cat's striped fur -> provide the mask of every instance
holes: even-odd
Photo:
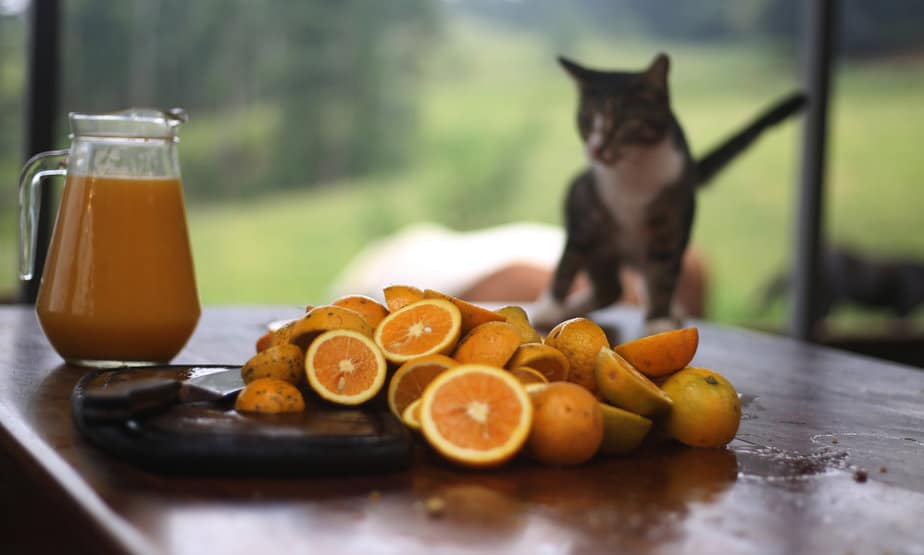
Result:
[[[693,160],[682,129],[671,110],[667,78],[670,59],[662,53],[642,72],[615,72],[591,70],[560,57],[559,62],[579,85],[578,130],[585,144],[589,165],[571,184],[565,204],[566,243],[549,290],[537,304],[532,316],[539,325],[549,325],[614,303],[622,295],[618,268],[627,264],[641,273],[647,294],[646,322],[650,333],[680,326],[680,316],[671,312],[671,303],[693,222],[696,188],[710,179],[767,128],[797,112],[805,104],[805,97],[798,93],[790,95],[699,161]],[[578,294],[567,295],[579,271],[585,271],[593,287]]]

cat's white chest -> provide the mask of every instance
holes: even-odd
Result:
[[[673,144],[671,138],[667,137],[660,143],[647,147],[632,147],[626,150],[617,162],[607,166],[594,160],[591,167],[595,177],[595,185],[602,201],[620,228],[620,240],[631,251],[636,250],[644,241],[644,223],[647,205],[665,188],[675,183],[682,175],[684,169],[685,161],[681,153]]]

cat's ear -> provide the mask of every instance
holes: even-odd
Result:
[[[659,53],[648,68],[644,71],[644,80],[651,86],[661,90],[667,90],[667,77],[670,64],[669,57],[663,53]]]
[[[590,75],[590,71],[574,62],[562,56],[558,56],[558,60],[560,64],[571,77],[579,84],[583,84],[589,81]]]

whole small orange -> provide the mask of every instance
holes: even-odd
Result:
[[[563,353],[569,361],[569,369],[566,380],[581,385],[593,394],[597,393],[597,382],[594,373],[598,354],[603,347],[610,347],[605,331],[597,324],[588,318],[578,317],[560,323],[552,329],[545,340],[545,344],[554,347]]]
[[[603,440],[604,430],[602,412],[597,399],[583,387],[570,382],[553,382],[543,387],[534,389],[530,394],[533,404],[533,424],[527,444],[529,453],[541,463],[560,466],[569,466],[584,463],[596,454]]]
[[[687,367],[673,374],[661,385],[662,390],[673,400],[672,409],[665,418],[664,426],[670,436],[686,445],[696,447],[722,447],[731,441],[736,435],[741,416],[741,407],[737,392],[729,381],[718,373],[705,368]]]

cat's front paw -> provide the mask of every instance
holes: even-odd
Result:
[[[645,335],[652,335],[678,329],[682,327],[682,322],[679,318],[667,317],[662,317],[646,321],[645,326]]]
[[[565,304],[554,299],[551,294],[547,293],[541,296],[532,306],[530,312],[530,319],[532,324],[539,328],[548,329],[567,318],[567,310]]]

